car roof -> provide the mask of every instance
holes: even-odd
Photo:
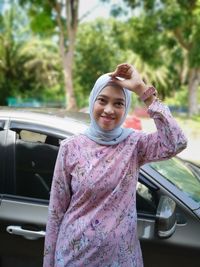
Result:
[[[87,128],[89,120],[89,116],[86,114],[79,112],[68,112],[64,110],[42,110],[34,109],[36,110],[22,109],[10,109],[6,108],[4,109],[0,108],[0,118],[4,120],[11,120],[16,122],[27,123],[33,123],[48,127],[70,132],[74,134],[77,134],[82,132]]]

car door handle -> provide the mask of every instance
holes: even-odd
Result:
[[[23,229],[21,226],[17,226],[11,225],[12,226],[7,226],[6,230],[9,234],[20,235],[27,239],[32,240],[37,240],[37,239],[45,237],[45,231],[35,231]]]

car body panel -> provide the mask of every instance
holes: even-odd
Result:
[[[18,161],[19,152],[17,152],[22,141],[28,144],[27,148],[36,146],[40,147],[44,145],[43,143],[24,140],[20,140],[18,136],[21,130],[49,136],[53,136],[61,140],[69,136],[76,134],[85,130],[88,125],[87,120],[84,115],[79,114],[74,117],[67,117],[64,111],[59,119],[56,115],[48,115],[24,111],[22,112],[0,111],[0,157],[1,161],[0,172],[0,267],[37,267],[42,266],[45,228],[48,214],[48,197],[42,198],[28,195],[29,190],[38,193],[47,190],[48,196],[50,189],[50,181],[47,186],[44,179],[46,172],[42,171],[34,176],[35,187],[32,186],[30,178],[28,174],[24,176],[23,184],[26,191],[18,191],[16,184],[18,180],[17,172],[18,168],[22,169],[22,161]],[[145,267],[174,267],[199,266],[200,240],[199,236],[200,230],[200,208],[199,204],[193,200],[149,165],[148,163],[141,168],[137,188],[138,230],[138,235],[140,239],[144,259]],[[158,235],[158,221],[157,206],[162,196],[166,196],[176,202],[176,220],[175,231],[169,238],[160,238]],[[53,164],[48,161],[46,167],[53,172]],[[37,162],[33,159],[30,164],[35,168]],[[46,144],[46,147],[56,147],[51,144]]]
[[[0,110],[0,115],[2,120],[7,120],[11,126],[7,124],[6,123],[7,127],[11,128],[29,126],[36,124],[38,126],[40,125],[44,130],[45,128],[46,127],[51,129],[57,129],[57,130],[65,133],[69,131],[69,133],[77,134],[85,130],[87,126],[86,127],[86,122],[82,123],[73,118],[69,117],[66,116],[67,122],[61,117],[56,116],[49,114],[40,114],[37,112],[13,111],[6,111]]]

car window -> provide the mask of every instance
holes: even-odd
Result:
[[[182,163],[182,161],[177,158],[173,158],[165,161],[151,163],[150,166],[160,173],[162,175],[169,181],[172,183],[183,192],[188,196],[197,202],[200,202],[200,181],[193,171],[191,171],[186,165]]]
[[[56,159],[61,139],[54,136],[27,130],[17,130],[16,146],[15,151],[15,173],[16,177],[15,186],[16,187],[15,191],[16,195],[21,196],[40,199],[49,199],[50,188]]]
[[[19,133],[19,138],[22,140],[32,142],[38,142],[45,143],[45,140],[47,136],[44,134],[39,133],[26,130],[21,130]]]
[[[137,212],[142,213],[155,215],[156,213],[158,202],[158,196],[155,190],[154,190],[150,188],[146,185],[141,182],[138,182],[137,185],[137,192],[136,196],[137,200]]]

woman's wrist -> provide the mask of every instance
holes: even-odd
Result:
[[[158,97],[157,96],[157,89],[156,91],[155,87],[151,86],[148,86],[144,92],[142,92],[144,93],[140,95],[140,99],[144,102],[149,98],[152,96]]]
[[[147,86],[145,92],[144,90],[143,94],[140,95],[140,100],[141,100],[145,103],[147,107],[149,107],[157,97],[157,89],[156,91],[155,87],[151,86]]]

